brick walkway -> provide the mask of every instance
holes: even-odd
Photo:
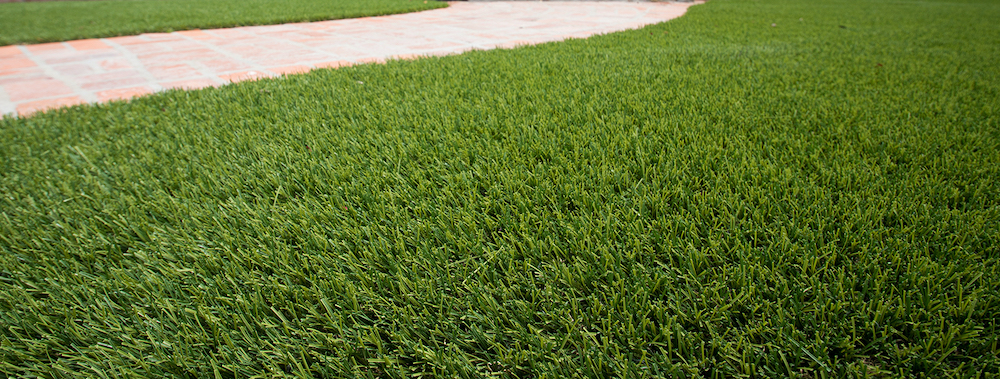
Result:
[[[452,2],[448,8],[408,14],[306,23],[207,30],[197,30],[33,45],[0,47],[0,114],[29,114],[40,110],[72,104],[102,102],[151,93],[171,88],[200,88],[265,77],[305,72],[315,68],[333,68],[355,64],[414,58],[424,55],[445,55],[476,49],[505,48],[630,29],[675,18],[683,14],[691,3],[613,2]]]

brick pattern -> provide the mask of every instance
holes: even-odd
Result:
[[[681,16],[692,3],[624,2],[451,2],[448,8],[407,14],[305,23],[209,30],[198,30],[20,46],[0,46],[0,114],[15,113],[25,115],[41,110],[83,103],[122,100],[172,88],[193,89],[224,85],[235,82],[303,73],[311,70],[451,54],[478,49],[508,48],[631,29]]]

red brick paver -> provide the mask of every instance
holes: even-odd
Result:
[[[451,2],[448,8],[407,14],[305,23],[208,30],[198,30],[20,46],[0,46],[0,114],[28,114],[53,107],[124,99],[173,88],[195,89],[241,81],[301,73],[318,68],[335,68],[366,63],[380,63],[394,59],[416,59],[485,49],[508,48],[630,29],[679,17],[692,3],[634,2]]]
[[[129,99],[133,97],[152,93],[151,89],[147,87],[137,87],[133,88],[117,89],[98,92],[97,95],[99,101],[104,102],[104,101]]]
[[[102,41],[98,39],[92,39],[90,40],[84,40],[70,41],[66,43],[69,45],[79,51],[94,50],[111,49],[111,47]]]
[[[85,103],[85,101],[78,97],[74,96],[70,97],[42,100],[19,103],[16,109],[18,114],[22,116],[29,115],[38,111],[80,104]]]

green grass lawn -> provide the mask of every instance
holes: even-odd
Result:
[[[0,45],[35,43],[140,34],[147,32],[167,32],[181,30],[217,28],[250,25],[261,25],[361,17],[410,12],[445,7],[445,2],[414,0],[105,0],[101,1],[67,1],[12,3],[0,4]]]
[[[12,377],[418,377],[976,377],[1000,373],[1000,63],[1000,3],[995,1],[713,0],[677,20],[637,30],[537,46],[346,68],[194,91],[173,91],[124,102],[65,109],[0,121],[0,371]]]

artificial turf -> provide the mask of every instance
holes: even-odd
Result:
[[[536,46],[346,68],[194,91],[173,91],[124,102],[71,108],[0,121],[0,371],[10,376],[303,377],[996,377],[1000,310],[1000,150],[999,3],[995,1],[712,0],[676,20],[638,30]]]
[[[0,46],[5,45],[50,42],[140,34],[148,32],[168,32],[181,30],[219,28],[252,25],[263,25],[361,17],[403,13],[445,7],[445,2],[416,0],[102,0],[98,1],[65,1],[12,3],[0,4]]]

